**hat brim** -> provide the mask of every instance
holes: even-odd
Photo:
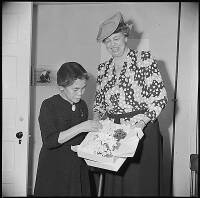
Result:
[[[106,20],[100,25],[99,30],[97,37],[97,42],[101,42],[106,38],[110,36],[117,28],[120,22],[123,20],[122,15],[119,11],[118,13],[117,13],[108,19]]]

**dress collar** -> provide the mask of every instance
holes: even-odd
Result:
[[[111,57],[108,62],[110,66],[111,62],[112,64],[114,59],[115,58]],[[127,48],[126,57],[128,56],[131,50],[130,48]],[[124,62],[126,62],[125,60]]]

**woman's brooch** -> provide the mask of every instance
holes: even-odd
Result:
[[[75,111],[76,109],[76,107],[74,103],[72,105],[72,111]]]

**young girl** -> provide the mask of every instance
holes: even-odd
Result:
[[[84,138],[86,134],[85,132],[96,131],[102,126],[98,121],[88,120],[88,109],[86,103],[81,98],[84,92],[88,78],[86,70],[79,64],[75,62],[67,62],[61,66],[57,73],[57,83],[60,89],[60,93],[44,100],[41,106],[39,117],[39,122],[43,144],[40,152],[35,186],[34,193],[35,196],[90,196],[89,174],[87,166],[83,159],[78,157],[76,152],[71,151],[71,146],[80,144]]]

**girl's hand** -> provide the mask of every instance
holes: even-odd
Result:
[[[102,125],[99,121],[93,120],[88,120],[79,124],[81,129],[81,131],[86,132],[92,132],[90,131],[94,132],[98,131],[101,127],[102,129]]]

